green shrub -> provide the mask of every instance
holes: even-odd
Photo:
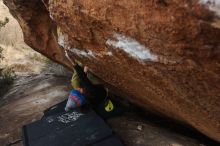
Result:
[[[4,92],[5,94],[6,92],[7,91],[14,80],[15,79],[15,75],[12,69],[5,67],[7,68],[0,68],[0,97],[3,96]],[[8,17],[7,19],[6,17],[4,22],[0,21],[0,31],[1,29],[1,28],[5,26],[9,21]],[[4,58],[2,54],[3,49],[4,48],[0,47],[0,64],[3,58]]]
[[[4,21],[0,21],[0,31],[1,29],[1,28],[5,26],[9,21],[10,20],[6,17]],[[0,62],[3,58],[3,57],[2,53],[3,49],[4,48],[0,47]]]
[[[0,93],[0,97],[4,95],[4,93],[6,93],[10,86],[13,82],[15,78],[15,75],[13,70],[9,68],[6,68],[2,69],[1,67],[0,72],[0,90],[1,88]]]
[[[5,69],[0,69],[0,83],[0,87],[2,84],[1,83],[4,83],[9,84],[14,80],[15,76],[15,74],[13,70],[9,68],[3,68]]]
[[[0,21],[0,31],[1,29],[1,28],[5,26],[9,21],[9,18],[6,17],[4,21]]]
[[[1,62],[3,58],[4,58],[2,54],[3,49],[0,45],[0,62]]]

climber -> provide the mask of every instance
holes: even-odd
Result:
[[[89,67],[84,67],[84,71],[82,67],[81,67],[76,63],[72,61],[68,55],[66,49],[65,52],[68,59],[72,64],[75,71],[72,78],[71,82],[74,89],[71,92],[68,99],[65,109],[67,111],[74,108],[83,106],[85,103],[89,103],[95,110],[98,114],[104,118],[107,118],[121,114],[122,112],[120,108],[116,106],[116,105],[108,96],[108,89],[105,89],[100,83],[93,75],[91,78],[91,73],[89,73],[88,68]],[[94,82],[92,84],[91,80],[92,81]],[[90,78],[89,80],[89,76],[90,74]]]
[[[99,102],[102,100],[97,98],[96,99],[92,99],[93,96],[91,95],[94,95],[98,97],[102,97],[106,94],[105,91],[101,86],[92,84],[90,80],[87,77],[89,73],[87,71],[87,67],[84,67],[84,71],[82,67],[77,64],[74,63],[73,68],[74,66],[74,73],[72,77],[71,82],[73,89],[70,93],[65,109],[65,111],[69,111],[70,109],[74,109],[74,108],[83,106],[88,100],[90,101],[91,105],[95,105]]]

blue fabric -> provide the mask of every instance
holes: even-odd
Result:
[[[74,89],[73,91],[72,89],[69,95],[67,103],[65,109],[65,111],[69,111],[71,109],[75,109],[73,108],[79,107],[85,104],[86,103],[86,99],[84,95],[79,92],[79,91]]]
[[[68,99],[68,100],[66,104],[65,111],[68,112],[68,111],[77,107],[76,102],[72,100],[69,98]]]
[[[70,99],[72,96],[73,96],[77,98],[80,102],[80,106],[84,105],[86,103],[86,99],[84,95],[79,92],[80,91],[73,89],[75,90],[72,90],[69,96]]]

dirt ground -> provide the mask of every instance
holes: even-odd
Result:
[[[26,75],[18,78],[14,84],[9,92],[5,96],[0,99],[0,128],[0,146],[4,146],[7,144],[17,140],[17,139],[21,139],[21,130],[22,126],[28,123],[38,120],[42,117],[44,110],[49,107],[64,100],[67,96],[68,92],[68,80],[62,76],[58,78],[53,75],[47,74],[41,75]]]
[[[44,110],[51,106],[64,100],[67,96],[68,92],[70,89],[69,79],[67,77],[57,76],[50,74],[41,74],[39,75],[34,74],[30,75],[24,75],[17,78],[14,84],[11,89],[5,96],[0,99],[0,145],[5,146],[9,144],[21,140],[21,130],[22,126],[28,123],[38,120],[42,117]],[[107,121],[112,128],[115,133],[122,141],[126,146],[202,146],[206,145],[202,139],[195,138],[180,134],[182,132],[178,132],[172,130],[174,128],[171,123],[166,123],[162,120],[157,118],[152,118],[152,116],[144,112],[144,114],[134,108],[132,105],[131,107],[127,107],[127,111],[121,116],[116,118],[110,119]],[[20,142],[12,146],[21,146],[23,142]]]
[[[158,121],[150,116],[146,116],[143,120],[143,117],[134,112],[132,113],[127,113],[124,115],[120,117],[109,120],[108,122],[111,126],[116,135],[121,139],[126,146],[213,146],[218,145],[218,144],[208,139],[204,136],[199,133],[190,130],[185,127],[180,127],[172,125],[174,123],[163,123],[164,121],[160,119],[156,119],[160,121]]]

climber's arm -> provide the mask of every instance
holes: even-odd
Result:
[[[73,65],[74,69],[76,72],[81,82],[84,86],[84,88],[92,94],[96,96],[98,92],[97,91],[97,90],[96,85],[95,87],[87,77],[86,73],[85,72],[88,71],[88,68],[85,68],[85,71],[76,63],[74,62],[76,61],[71,60],[71,59],[68,54],[67,50],[63,50],[65,51],[65,54],[67,58],[71,63]]]

